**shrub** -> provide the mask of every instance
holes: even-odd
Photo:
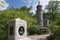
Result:
[[[40,34],[40,29],[38,25],[34,25],[28,28],[28,35],[31,35]]]
[[[49,27],[51,30],[52,35],[48,37],[48,40],[60,40],[60,26],[56,25],[56,22],[52,22],[49,26]]]

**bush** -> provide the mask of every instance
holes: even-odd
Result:
[[[0,35],[0,40],[6,40],[8,38],[6,36],[8,35]]]
[[[28,35],[33,35],[40,34],[40,27],[38,25],[34,25],[28,28]]]
[[[52,32],[53,34],[47,38],[50,40],[60,40],[60,28],[56,28],[58,29],[54,29]]]
[[[60,20],[58,20],[57,23],[57,25],[60,25]]]
[[[52,22],[49,26],[49,27],[51,30],[52,35],[48,37],[48,40],[60,40],[60,26],[56,25],[56,22]]]

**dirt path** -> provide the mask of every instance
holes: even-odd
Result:
[[[33,40],[47,40],[47,37],[51,34],[45,34],[43,35],[39,35],[29,36],[27,36]]]

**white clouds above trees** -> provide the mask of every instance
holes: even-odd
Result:
[[[35,13],[37,4],[38,4],[38,1],[40,1],[40,3],[42,6],[43,11],[50,0],[23,0],[26,4],[27,2],[27,6],[32,6],[32,8],[31,12]]]
[[[7,9],[8,5],[9,6],[6,2],[5,0],[0,0],[0,11],[3,10]]]

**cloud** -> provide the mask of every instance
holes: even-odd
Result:
[[[7,4],[5,0],[0,0],[0,11],[3,10],[7,9],[7,7],[9,6],[8,2]]]
[[[60,1],[60,0],[50,0],[53,1]]]
[[[30,12],[36,13],[35,12],[37,4],[37,1],[39,0],[23,0],[23,2],[27,4],[27,8],[28,7],[32,6],[32,10]]]
[[[35,13],[36,11],[36,6],[37,6],[39,1],[40,1],[40,3],[42,6],[43,11],[50,0],[45,1],[47,0],[23,0],[26,4],[27,3],[28,8],[30,6],[32,6],[32,8],[31,12]]]
[[[24,0],[22,1],[28,5],[26,6],[32,6],[34,2],[38,1],[36,0]]]
[[[45,8],[47,4],[48,6],[48,3],[50,0],[45,1],[47,0],[40,0],[42,7],[43,11]]]

